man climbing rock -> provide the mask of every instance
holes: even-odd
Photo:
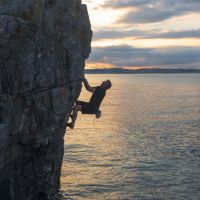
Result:
[[[96,118],[100,118],[101,116],[101,112],[99,109],[102,102],[106,94],[106,91],[111,88],[112,85],[110,80],[103,81],[100,86],[95,87],[91,87],[88,82],[86,78],[84,78],[83,81],[85,87],[87,91],[93,93],[89,102],[79,101],[76,102],[73,108],[72,115],[70,116],[72,120],[72,122],[67,124],[71,129],[73,129],[75,125],[75,121],[76,121],[78,115],[78,111],[79,111],[83,114],[95,114]]]

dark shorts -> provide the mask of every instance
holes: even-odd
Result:
[[[93,106],[87,102],[82,101],[78,101],[77,100],[76,105],[81,105],[81,110],[82,114],[96,114],[96,113],[98,109]]]

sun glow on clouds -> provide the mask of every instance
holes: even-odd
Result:
[[[132,60],[132,65],[128,66],[125,63],[123,67],[121,64],[122,62],[126,63],[126,58],[121,57],[119,66],[114,59],[115,55],[106,60],[106,55],[102,55],[96,56],[97,52],[95,52],[99,47],[106,48],[110,46],[118,48],[120,46],[130,46],[134,48],[142,48],[140,49],[151,48],[157,49],[164,48],[173,48],[179,47],[184,49],[191,48],[199,48],[199,55],[200,53],[200,15],[197,11],[198,5],[200,8],[200,1],[193,5],[194,1],[188,2],[184,0],[176,1],[174,7],[165,7],[164,12],[159,6],[169,5],[171,1],[157,0],[156,9],[161,15],[157,16],[162,20],[155,18],[154,13],[149,11],[155,7],[155,5],[151,4],[152,0],[147,1],[147,3],[141,2],[134,0],[124,1],[114,0],[110,1],[106,0],[82,0],[82,3],[88,4],[87,5],[94,35],[92,46],[93,47],[91,57],[86,64],[86,68],[103,68],[124,67],[134,69],[140,66],[135,65],[134,54]],[[122,33],[117,37],[110,36],[102,38],[95,37],[99,31],[117,31]],[[165,14],[171,13],[171,10],[176,9],[175,5],[186,10],[188,9],[183,6],[189,6],[190,12],[183,12],[179,10],[179,15],[175,12],[170,14],[172,15],[165,18]],[[141,35],[130,35],[126,36],[124,33],[131,30],[141,32]],[[200,58],[196,57],[193,63],[190,53],[188,51],[188,60],[191,60],[191,67]],[[188,36],[187,35],[178,37],[176,32],[180,32],[183,31],[188,31]],[[180,54],[175,61],[174,59],[175,64],[182,63]],[[198,33],[199,29],[199,36],[197,33],[194,37],[189,32],[194,30]],[[162,33],[170,33],[171,36],[161,37]],[[151,16],[154,21],[148,21],[148,14],[151,14]],[[126,21],[125,17],[129,15],[133,17]],[[141,61],[141,67],[144,67],[144,63]],[[120,6],[129,3],[129,6]],[[137,13],[140,8],[142,13]],[[142,23],[143,17],[146,21]],[[150,33],[154,35],[149,38]],[[143,7],[137,7],[139,3],[141,6]],[[141,57],[145,57],[144,56],[141,52]],[[141,15],[141,19],[137,17]],[[156,62],[154,66],[158,66]],[[136,16],[136,21],[133,20]],[[200,67],[199,63],[196,64]],[[172,58],[176,57],[176,55]]]
[[[97,30],[103,28],[101,27],[111,26],[109,27],[113,26],[113,25],[119,16],[120,15],[125,13],[125,11],[121,11],[108,8],[107,9],[103,8],[101,8],[98,6],[106,2],[104,1],[106,0],[83,0],[82,2],[86,4],[87,4],[88,9],[91,23],[92,25],[93,30]]]
[[[99,62],[90,62],[89,64],[88,62],[86,68],[89,69],[100,69],[105,68],[103,69],[107,68],[107,69],[111,68],[115,68],[118,67],[112,64]]]
[[[192,47],[196,47],[200,46],[200,39],[189,38],[175,39],[158,39],[160,38],[154,39],[140,39],[129,37],[127,38],[109,39],[105,39],[94,41],[92,44],[93,47],[99,47],[116,46],[121,45],[119,46],[126,45],[127,45],[140,48],[157,48],[178,46],[188,47],[186,46]]]
[[[200,13],[192,13],[183,15],[179,16],[176,16],[168,19],[164,21],[152,23],[142,24],[135,24],[134,27],[136,29],[146,31],[152,30],[165,31],[173,31],[190,30],[199,29],[200,27],[200,22],[199,24],[200,18]],[[130,25],[126,24],[122,24],[123,27],[124,25],[124,28],[130,29]]]

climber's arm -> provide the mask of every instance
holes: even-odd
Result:
[[[84,85],[87,91],[88,90],[90,92],[94,93],[95,89],[95,88],[90,86],[86,78],[84,78],[83,81]]]

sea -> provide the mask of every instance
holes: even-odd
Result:
[[[86,76],[92,86],[98,86],[104,80],[111,79],[113,86],[108,92],[101,106],[102,116],[100,119],[96,119],[91,115],[85,115],[79,114],[77,122],[74,130],[67,130],[65,138],[65,151],[61,179],[61,195],[63,200],[200,200],[200,74],[131,74],[127,75],[123,74],[119,75],[113,74],[93,75],[91,74]],[[83,88],[80,99],[86,101],[90,99],[91,94]]]

